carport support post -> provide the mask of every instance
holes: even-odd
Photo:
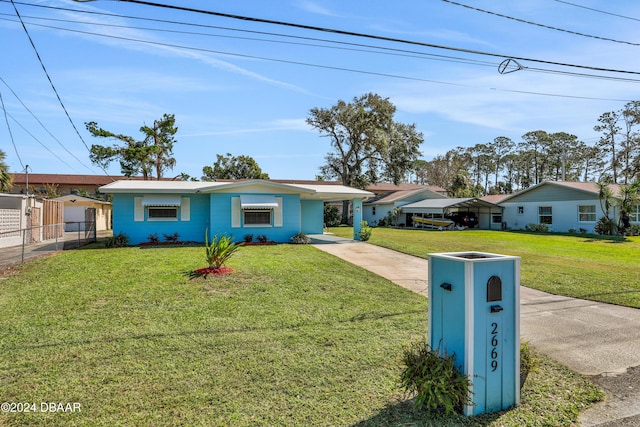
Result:
[[[362,219],[362,199],[353,199],[352,204],[353,202],[353,224],[354,240],[360,240],[361,225]]]

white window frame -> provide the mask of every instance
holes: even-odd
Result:
[[[156,206],[148,206],[147,209],[147,221],[152,222],[178,222],[179,209],[178,207],[174,207],[162,206],[164,207]],[[175,216],[170,216],[152,217],[150,212],[155,210],[175,210]]]
[[[634,206],[635,210],[633,209],[628,213],[630,222],[640,222],[640,204]]]
[[[244,227],[249,228],[272,227],[273,217],[273,209],[244,209],[242,216]],[[268,222],[260,223],[253,223],[247,222],[247,214],[252,214],[254,213],[268,214]]]
[[[585,223],[595,223],[597,219],[596,209],[596,205],[578,205],[578,222]],[[589,208],[589,211],[584,211],[583,208]]]
[[[552,206],[539,206],[538,209],[538,223],[541,224],[553,225],[553,211]],[[548,217],[550,218],[550,222],[542,221],[543,216],[544,217]],[[543,208],[544,209],[548,209],[550,213],[542,213]]]

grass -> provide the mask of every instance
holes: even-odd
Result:
[[[616,238],[587,235],[567,235],[547,233],[503,232],[479,230],[451,231],[433,231],[375,228],[368,242],[416,256],[426,258],[429,253],[468,251],[476,251],[521,256],[521,285],[550,293],[632,307],[640,309],[640,270],[637,265],[640,252],[640,237]],[[338,227],[330,230],[338,236],[352,237],[352,228]]]
[[[217,426],[294,426],[553,425],[572,425],[580,408],[602,397],[600,390],[545,358],[526,383],[520,407],[507,412],[472,418],[413,413],[398,388],[402,350],[426,332],[427,299],[311,247],[295,245],[244,247],[228,264],[237,271],[229,276],[189,279],[189,272],[205,265],[203,247],[91,249],[68,251],[22,265],[0,279],[0,402],[44,402],[80,403],[81,413],[0,413],[0,426],[129,426],[196,425]]]

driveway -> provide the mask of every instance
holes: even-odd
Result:
[[[633,426],[640,425],[640,368],[632,369],[640,366],[640,310],[596,302],[553,295],[522,286],[521,291],[521,336],[539,351],[549,356],[578,373],[588,376],[608,391],[606,400],[581,413],[580,419],[582,426]],[[314,234],[311,241],[315,247],[375,273],[399,285],[426,296],[428,288],[427,260],[362,242]]]

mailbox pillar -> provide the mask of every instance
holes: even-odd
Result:
[[[464,415],[475,415],[503,410],[520,403],[520,284],[519,257],[477,252],[429,253],[428,328],[429,343],[432,349],[439,349],[441,353],[454,354],[456,364],[469,378],[472,384],[470,390],[473,404],[464,407]]]

